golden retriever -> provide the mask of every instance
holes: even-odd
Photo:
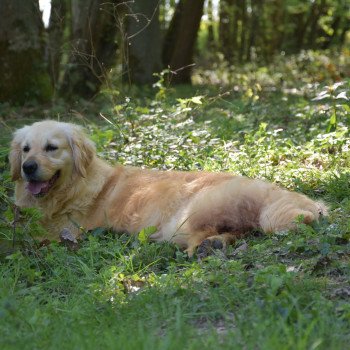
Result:
[[[93,142],[87,138],[80,126],[68,123],[47,120],[23,127],[15,132],[11,147],[10,160],[12,178],[16,183],[15,193],[16,203],[19,207],[39,207],[43,214],[43,224],[49,234],[48,238],[58,239],[62,229],[69,229],[77,238],[83,229],[89,230],[99,227],[111,228],[116,231],[134,234],[147,227],[154,226],[157,230],[150,238],[156,241],[171,241],[186,249],[190,257],[198,246],[202,255],[211,248],[223,248],[235,238],[255,229],[269,233],[293,228],[298,217],[308,224],[326,214],[325,204],[313,200],[304,195],[289,191],[267,182],[224,173],[163,171],[147,170],[119,165],[113,167],[97,157]]]

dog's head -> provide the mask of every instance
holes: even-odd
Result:
[[[46,120],[48,121],[36,122],[30,126],[26,126],[16,131],[13,138],[11,146],[10,158],[11,173],[13,181],[17,181],[21,179],[26,182],[26,188],[34,197],[44,197],[55,188],[68,185],[75,176],[85,177],[87,173],[87,169],[94,157],[95,153],[95,148],[93,143],[84,134],[81,127],[73,124]]]

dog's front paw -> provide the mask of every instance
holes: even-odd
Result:
[[[60,236],[60,243],[68,248],[68,250],[75,251],[77,251],[79,248],[80,247],[78,242],[76,238],[70,230],[66,228],[64,228],[60,233],[59,238]]]

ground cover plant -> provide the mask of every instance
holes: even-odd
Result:
[[[0,168],[0,313],[1,349],[231,349],[345,349],[350,341],[350,291],[349,282],[350,224],[349,81],[341,77],[344,67],[344,57],[336,59],[310,52],[290,58],[284,68],[275,65],[254,70],[242,68],[224,76],[222,71],[198,71],[195,79],[203,85],[172,90],[161,75],[153,90],[122,92],[118,95],[108,92],[93,104],[86,103],[71,107],[61,103],[49,107],[32,105],[20,110],[2,104]],[[113,162],[164,169],[226,171],[275,182],[288,188],[325,201],[330,209],[330,216],[311,227],[299,224],[298,229],[269,236],[257,232],[238,241],[223,254],[220,250],[202,261],[188,257],[174,245],[168,243],[154,244],[146,239],[152,228],[145,228],[137,236],[117,235],[101,228],[87,234],[79,246],[54,242],[40,244],[31,238],[43,232],[39,223],[40,213],[30,209],[18,214],[13,205],[13,185],[10,180],[7,158],[11,130],[47,116],[84,124],[97,145],[99,155]],[[332,62],[332,75],[327,62]],[[214,84],[220,82],[221,89]]]

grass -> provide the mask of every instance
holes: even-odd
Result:
[[[77,251],[56,243],[40,246],[30,237],[42,229],[38,223],[40,214],[34,210],[25,210],[13,228],[12,189],[6,157],[11,132],[1,133],[0,170],[1,187],[0,238],[0,349],[294,349],[345,349],[350,341],[350,263],[350,206],[349,105],[346,99],[311,100],[322,92],[326,83],[333,84],[330,78],[317,88],[312,82],[312,73],[302,70],[300,81],[291,78],[282,86],[278,83],[283,71],[279,75],[265,70],[262,77],[244,71],[232,73],[231,81],[240,81],[240,91],[231,91],[229,84],[220,91],[214,87],[182,88],[174,92],[161,84],[157,100],[149,95],[129,92],[131,97],[95,105],[85,104],[70,110],[68,106],[61,104],[50,107],[34,106],[25,111],[3,105],[1,110],[6,116],[2,124],[9,132],[19,126],[48,115],[66,120],[77,120],[86,125],[98,147],[100,156],[112,162],[167,169],[226,171],[269,180],[325,201],[330,207],[330,216],[311,227],[300,224],[296,230],[266,236],[257,233],[238,241],[223,254],[219,251],[204,260],[190,259],[174,245],[150,243],[142,237],[119,235],[97,229],[84,239]],[[337,126],[328,131],[334,109],[337,115]],[[336,91],[349,93],[349,83],[345,81]],[[295,90],[291,91],[289,84],[294,84]],[[278,88],[271,92],[271,84]],[[96,117],[101,112],[105,119]]]

